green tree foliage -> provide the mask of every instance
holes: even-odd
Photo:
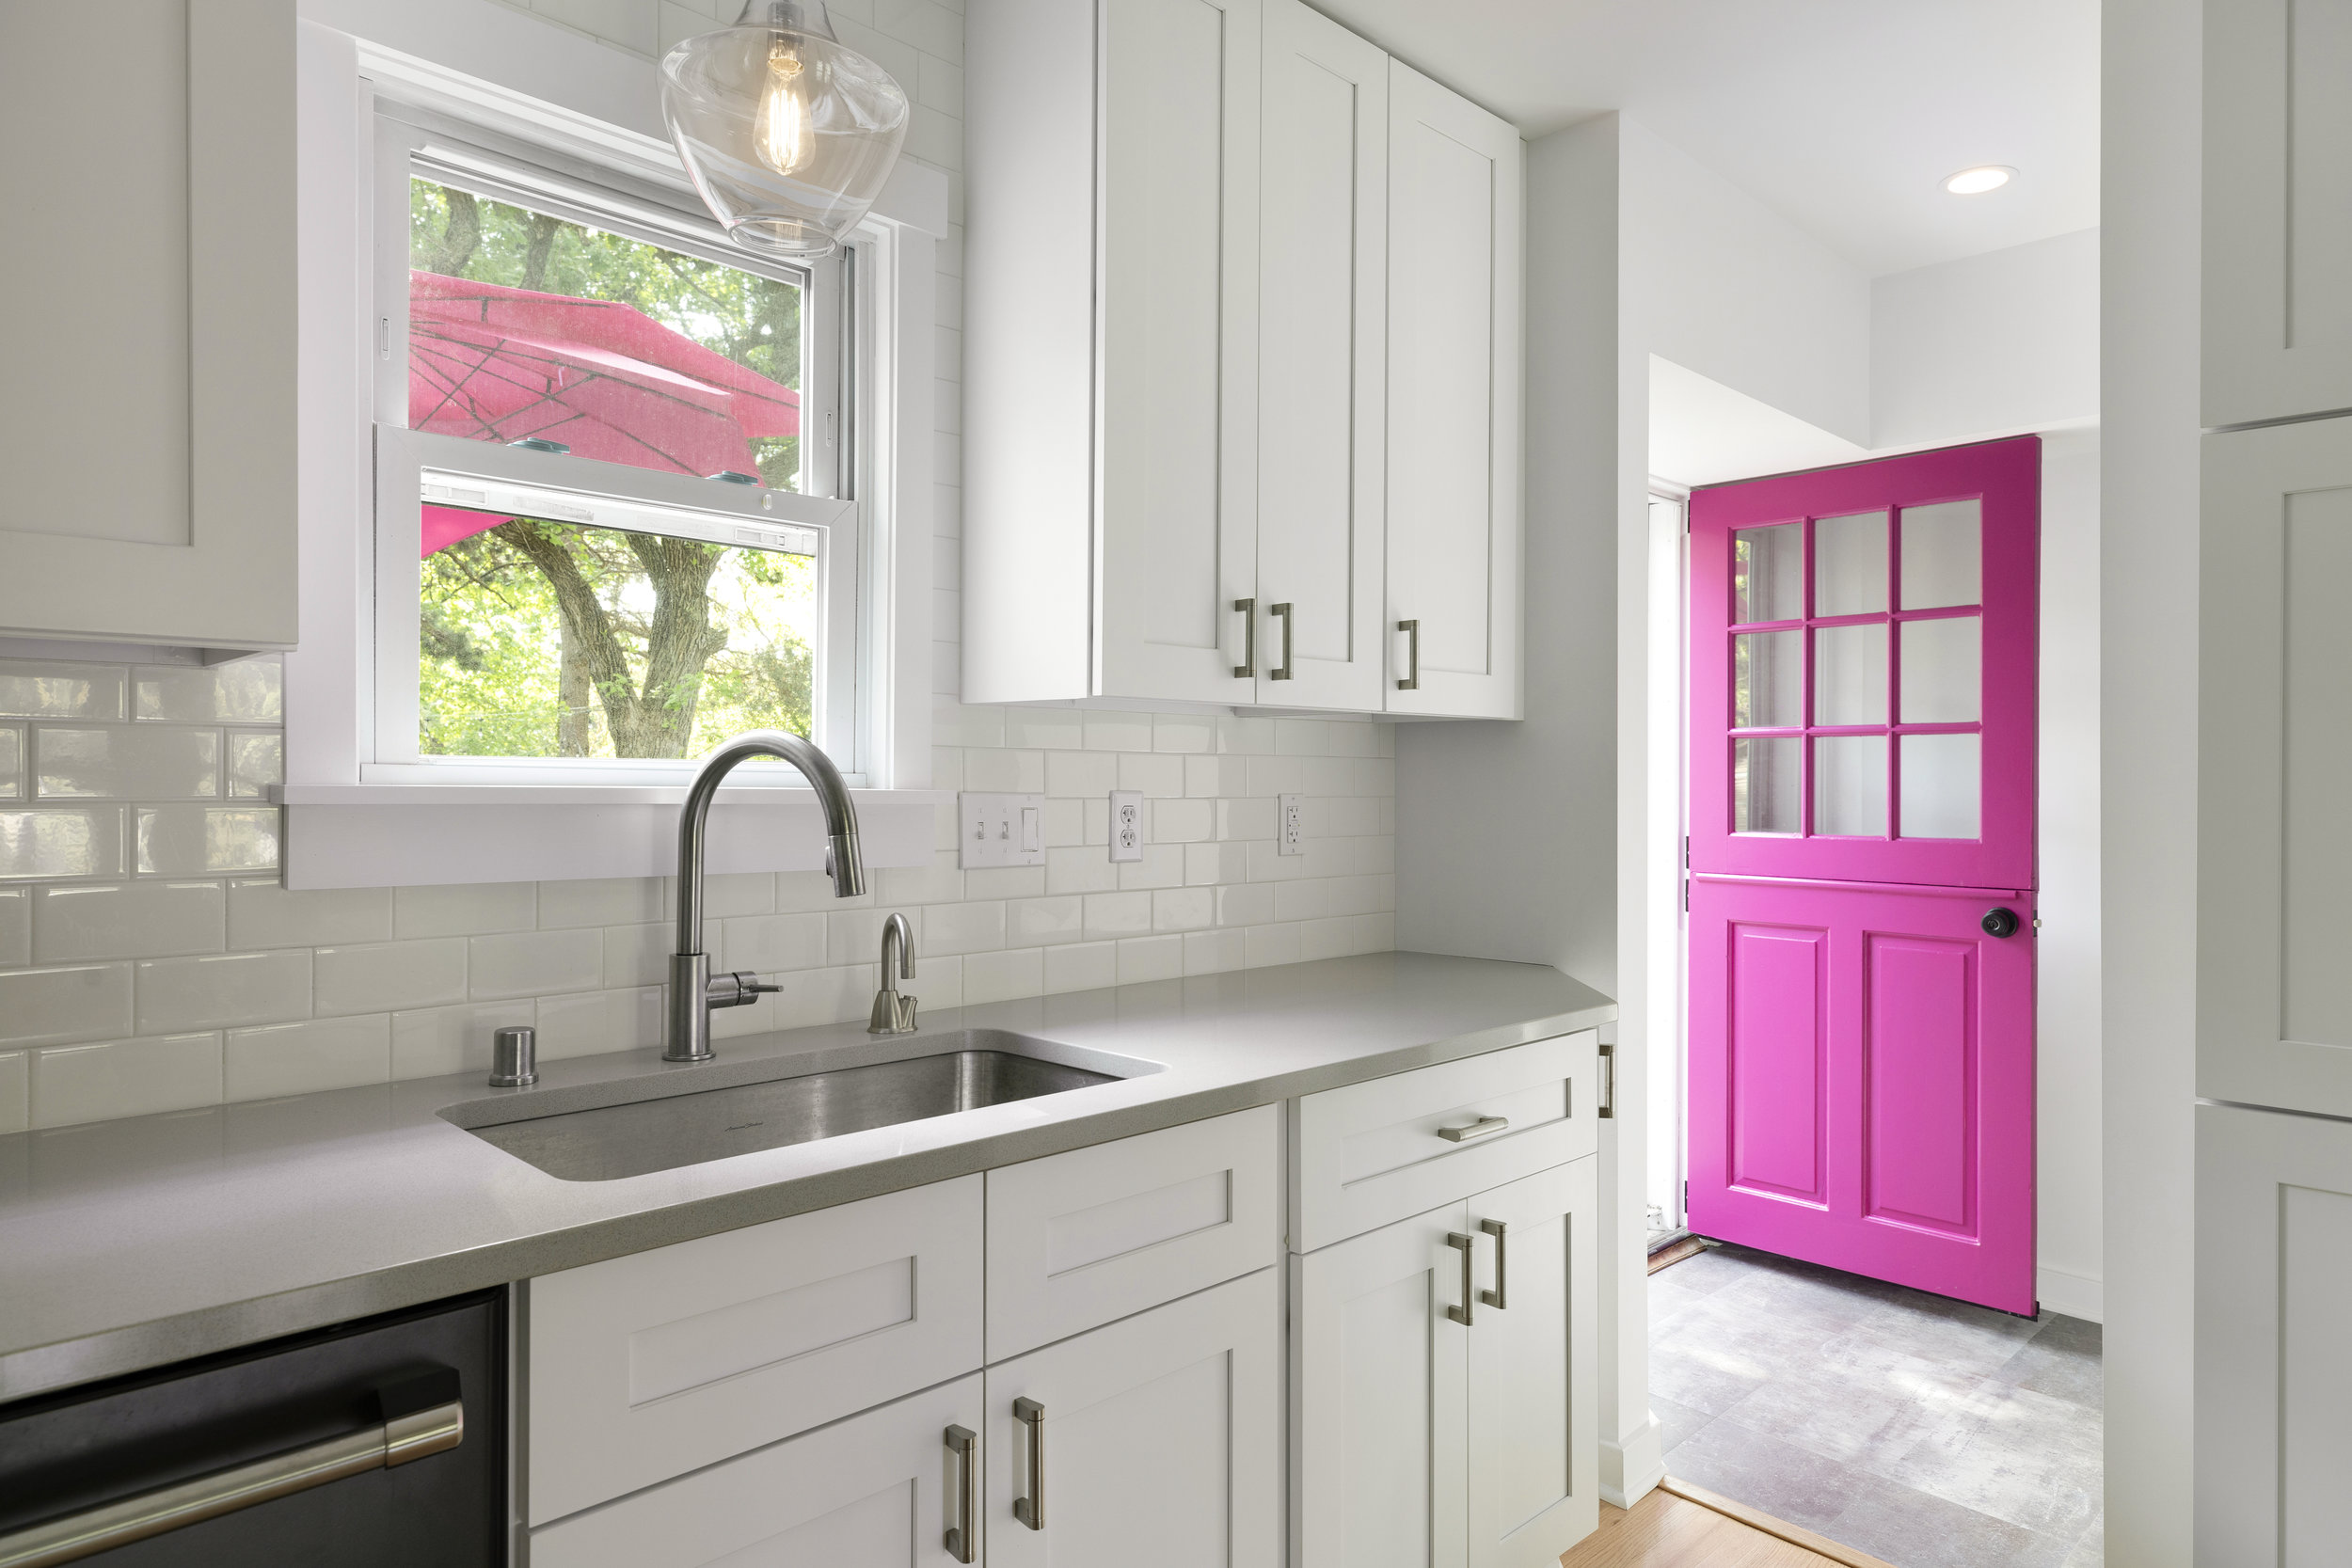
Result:
[[[437,551],[421,564],[419,750],[445,755],[680,757],[701,754],[730,735],[759,726],[811,733],[817,585],[808,558],[518,517]],[[411,182],[411,252],[415,266],[444,276],[628,304],[665,325],[787,387],[801,385],[801,293],[795,286],[419,180]],[[798,437],[755,440],[752,455],[770,488],[799,488]]]

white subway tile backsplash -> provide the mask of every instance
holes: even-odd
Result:
[[[96,798],[210,799],[222,795],[222,732],[206,728],[36,724],[32,730],[34,796],[41,800]]]
[[[827,961],[827,915],[809,913],[739,917],[723,921],[718,965],[725,970],[765,974],[785,970],[819,967]]]
[[[394,899],[394,936],[401,940],[530,930],[540,924],[537,910],[537,884],[526,882],[398,888]]]
[[[539,883],[537,890],[537,924],[543,928],[622,926],[660,921],[672,913],[666,897],[668,879],[648,878],[628,878]]]
[[[10,660],[0,660],[0,716],[103,721],[119,721],[126,718],[127,671],[119,666]]]
[[[1097,942],[1045,947],[1045,994],[1060,994],[1118,985],[1118,942]]]
[[[1086,899],[1084,932],[1089,941],[1111,939],[1145,933],[1152,929],[1152,899],[1149,892],[1134,891],[1089,895]]]
[[[973,749],[964,752],[962,787],[971,790],[1013,793],[1042,793],[1046,786],[1046,753],[1039,750]]]
[[[1123,713],[1109,711],[1088,711],[1085,716],[1087,745],[1090,751],[1122,752],[1151,751],[1152,744],[1152,716],[1149,714]]]
[[[1125,985],[1177,978],[1184,974],[1184,937],[1171,934],[1159,936],[1125,939],[1118,942],[1117,982]]]
[[[1138,791],[1152,799],[1182,797],[1184,792],[1184,757],[1164,752],[1130,752],[1119,756],[1119,788]]]
[[[1200,799],[1161,799],[1149,801],[1151,840],[1160,844],[1177,844],[1209,840],[1215,837],[1216,816],[1214,801]]]
[[[877,890],[878,904],[885,909],[909,905],[924,905],[952,902],[964,897],[961,871],[958,867],[955,850],[934,852],[932,864],[928,867],[885,868],[869,875],[868,883]]]
[[[1216,754],[1185,756],[1184,760],[1184,794],[1191,797],[1212,798],[1243,794],[1247,782],[1247,763],[1242,757]]]
[[[1248,927],[1246,932],[1248,966],[1253,968],[1275,966],[1301,961],[1300,927],[1293,925],[1266,925]]]
[[[962,961],[963,1000],[966,1006],[1039,995],[1044,990],[1044,949],[1018,948],[964,955]]]
[[[1141,861],[1118,863],[1119,885],[1125,890],[1152,889],[1181,886],[1184,883],[1185,845],[1149,843],[1144,846]]]
[[[657,923],[634,926],[604,927],[599,933],[602,946],[600,983],[607,990],[667,984],[671,958],[676,947],[675,923]],[[703,950],[711,950],[707,939]]]
[[[483,1001],[594,990],[601,986],[602,948],[600,933],[585,929],[521,932],[469,938],[469,994],[471,1000]]]
[[[31,1054],[24,1051],[0,1053],[0,1135],[23,1132],[29,1127]]]
[[[1104,796],[1119,786],[1119,755],[1104,752],[1045,752],[1046,777],[1044,792],[1056,798],[1088,798]]]
[[[316,1011],[322,1016],[373,1013],[419,1008],[467,1000],[467,938],[445,938],[416,941],[322,947],[316,951]]]
[[[964,875],[964,895],[968,900],[1036,897],[1046,891],[1046,868],[1042,865],[986,867],[966,871]]]
[[[705,881],[702,916],[708,921],[735,916],[775,912],[779,907],[776,902],[779,876],[769,872],[708,875]],[[830,896],[830,882],[819,872],[781,874],[813,877],[825,884]]]
[[[222,1046],[218,1033],[193,1033],[46,1049],[34,1053],[32,1078],[32,1126],[46,1129],[100,1120],[181,1110],[218,1103],[222,1097]]]
[[[135,813],[135,865],[139,874],[185,877],[274,869],[278,865],[280,814],[276,807],[215,807],[186,805],[139,806]]]
[[[998,902],[965,902],[930,906],[925,910],[922,925],[922,946],[929,955],[951,955],[999,948],[1005,945],[1007,929],[1006,905]]]
[[[34,890],[28,887],[0,888],[0,969],[24,966],[31,962],[31,911]]]
[[[227,794],[232,799],[262,799],[271,787],[283,782],[283,745],[280,731],[227,731]]]
[[[1325,721],[1295,719],[1278,719],[1275,722],[1276,739],[1275,752],[1286,755],[1326,755],[1331,751],[1327,735],[1331,726]]]
[[[1048,894],[1086,894],[1113,890],[1119,886],[1120,864],[1109,862],[1106,848],[1094,844],[1048,848],[1046,852],[1046,886]]]
[[[147,960],[135,965],[136,1032],[143,1034],[294,1021],[311,1015],[312,954],[306,949]]]
[[[226,942],[226,892],[219,881],[157,881],[127,884],[47,885],[33,889],[34,960],[44,964],[95,959],[184,955],[222,951]]]
[[[397,1011],[390,1015],[390,1072],[395,1082],[469,1071],[486,1073],[492,1063],[494,1032],[500,1027],[535,1024],[537,1014],[533,1001],[523,1000],[492,1004],[464,1005]]]
[[[779,993],[762,999],[771,1006],[769,1028],[793,1028],[866,1017],[877,984],[875,965],[869,964],[834,966],[779,974],[773,978],[782,988]],[[733,1009],[713,1014],[714,1024]]]
[[[1184,847],[1184,879],[1187,885],[1214,885],[1243,880],[1247,874],[1247,854],[1244,845],[1229,842],[1188,843]]]
[[[1085,899],[1073,895],[1019,900],[1007,903],[1007,944],[1017,947],[1040,946],[1078,941],[1083,935]]]
[[[133,673],[134,716],[140,721],[220,721],[275,724],[282,721],[282,661],[276,656],[263,656],[211,667],[137,667]]]
[[[1274,884],[1243,882],[1218,886],[1214,889],[1216,923],[1221,927],[1240,928],[1268,924],[1274,920]]]
[[[898,980],[898,990],[917,997],[922,1010],[932,1011],[962,1005],[962,955],[935,955],[920,962],[916,975]],[[878,970],[863,969],[861,973],[868,1003],[878,979]],[[855,1010],[858,1016],[864,1016],[867,1009],[862,1006]]]
[[[393,931],[391,889],[288,891],[277,879],[236,879],[230,882],[228,897],[228,945],[235,950],[336,945],[390,941]]]
[[[0,811],[0,879],[117,877],[122,873],[126,808],[115,805]]]
[[[1080,751],[1086,746],[1084,714],[1076,710],[1013,707],[1003,710],[1004,744],[1052,751]]]
[[[1158,931],[1188,931],[1209,927],[1215,921],[1213,890],[1203,887],[1186,887],[1159,891],[1152,894],[1152,928]]]
[[[24,725],[17,724],[0,724],[0,800],[24,799],[27,792],[25,760],[26,745]]]
[[[1187,976],[1228,972],[1247,968],[1247,935],[1241,929],[1213,929],[1189,932],[1184,935],[1184,973]]]
[[[227,1031],[223,1057],[223,1100],[237,1102],[389,1082],[391,1018],[385,1013]]]
[[[1214,716],[1190,714],[1157,714],[1152,717],[1154,750],[1163,752],[1190,753],[1206,753],[1214,751],[1216,740],[1216,721]]]
[[[133,970],[127,962],[0,974],[0,1047],[40,1045],[101,1039],[133,1033]]]
[[[663,1021],[662,988],[650,987],[541,998],[537,1005],[537,1050],[544,1059],[641,1049],[660,1044]]]

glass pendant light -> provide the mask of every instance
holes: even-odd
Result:
[[[869,211],[897,160],[910,120],[907,94],[881,66],[837,41],[823,5],[814,0],[749,0],[735,25],[691,38],[670,52],[661,64],[663,110],[673,139],[701,197],[737,243],[754,251],[805,260],[825,255]]]

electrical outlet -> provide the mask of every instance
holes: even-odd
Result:
[[[1279,798],[1278,853],[1284,856],[1304,855],[1305,832],[1303,818],[1303,796],[1298,794],[1281,794]]]
[[[1042,795],[960,792],[959,867],[965,869],[1044,864],[1041,820],[1045,802]]]
[[[1144,858],[1145,832],[1143,797],[1140,791],[1113,790],[1109,795],[1110,821],[1110,839],[1109,859],[1114,863],[1141,862]]]

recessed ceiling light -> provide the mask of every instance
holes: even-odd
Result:
[[[1981,166],[1963,169],[1947,176],[1942,182],[1942,188],[1950,195],[1968,196],[1990,192],[2008,183],[2017,171],[2009,166]]]

